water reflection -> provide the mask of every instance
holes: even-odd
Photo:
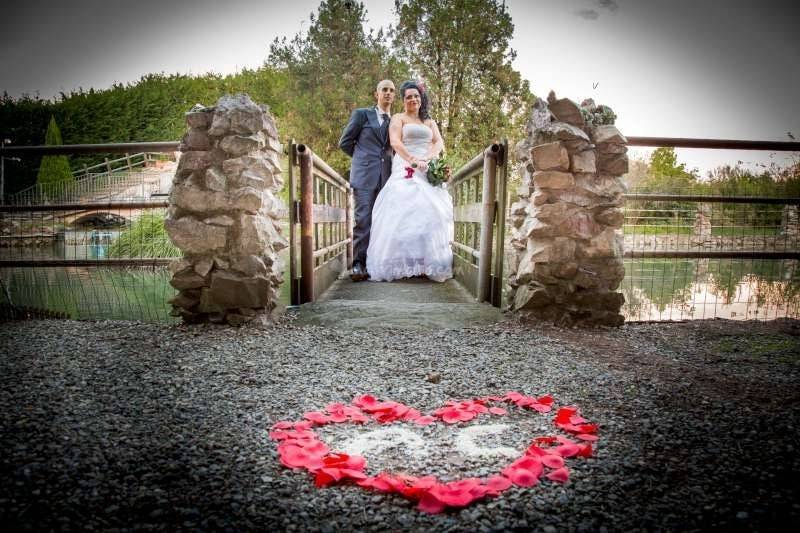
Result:
[[[2,249],[2,254],[5,259],[29,260],[52,259],[69,259],[73,260],[102,259],[108,258],[108,249],[114,241],[122,232],[118,230],[88,230],[84,231],[68,230],[49,235],[41,236],[35,239],[30,239],[34,242],[20,242],[18,246],[13,246]]]
[[[55,267],[5,268],[0,271],[14,305],[65,313],[74,319],[120,319],[153,322],[167,322],[176,320],[169,316],[171,308],[167,301],[174,296],[176,291],[168,284],[172,274],[164,267],[151,266],[122,268],[110,267]]]
[[[626,277],[621,285],[626,301],[622,311],[627,320],[672,320],[713,318],[746,319],[800,318],[800,269],[796,260],[704,259],[630,259],[625,261]],[[74,318],[106,318],[154,321],[173,321],[168,302],[177,292],[168,284],[172,274],[164,267],[149,266],[122,268],[98,267],[49,267],[1,269],[0,274],[16,305],[36,307],[69,313]],[[109,247],[121,232],[112,230],[68,231],[35,247],[13,247],[0,250],[4,259],[103,259],[108,257]],[[289,305],[289,281],[281,285],[281,303]],[[288,248],[280,253],[288,269]]]
[[[622,310],[627,320],[671,320],[714,318],[741,319],[770,319],[784,317],[800,318],[800,270],[796,260],[722,259],[633,259],[625,261],[626,277],[621,287],[627,300]]]
[[[166,266],[145,266],[123,267],[84,266],[78,267],[32,267],[0,269],[0,274],[14,305],[67,313],[72,319],[118,319],[154,322],[174,322],[179,320],[170,316],[171,306],[168,301],[178,293],[169,283],[172,275]],[[31,260],[61,259],[100,260],[108,258],[110,247],[121,231],[97,230],[77,231],[69,230],[42,241],[36,246],[17,246],[0,250],[4,259]],[[285,282],[281,288],[280,303],[289,305],[289,284]],[[288,266],[288,249],[282,252],[284,261]]]

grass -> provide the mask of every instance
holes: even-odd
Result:
[[[779,362],[800,365],[800,339],[769,335],[743,335],[739,336],[726,337],[716,343],[715,352],[729,356],[740,356],[749,360],[774,359]]]
[[[776,227],[758,226],[721,226],[719,227],[712,227],[712,235],[717,236],[774,236],[779,235],[780,229]]]
[[[662,225],[645,225],[627,224],[622,227],[625,235],[688,235],[694,233],[694,228],[690,226]],[[716,236],[741,237],[744,236],[776,236],[780,234],[780,228],[772,226],[712,226],[711,235]]]
[[[181,251],[170,241],[164,225],[165,217],[162,213],[143,213],[128,230],[123,232],[111,245],[108,250],[109,257],[158,258],[171,257],[181,257]]]
[[[627,235],[662,235],[685,234],[693,234],[693,228],[686,226],[662,225],[641,225],[627,224],[623,226],[623,233]]]

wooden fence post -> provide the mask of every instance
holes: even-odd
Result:
[[[346,234],[349,241],[347,245],[347,268],[352,268],[354,250],[353,241],[353,217],[352,213],[353,205],[352,187],[348,187],[346,191]]]
[[[314,302],[314,249],[313,232],[314,228],[313,213],[313,163],[310,151],[306,146],[301,144],[297,148],[300,170],[300,213],[301,235],[300,241],[301,263],[301,303]]]
[[[485,149],[483,165],[482,212],[480,240],[477,288],[477,298],[479,302],[491,301],[491,278],[493,227],[495,212],[495,207],[497,163],[497,159],[500,152],[500,147],[497,143]]]

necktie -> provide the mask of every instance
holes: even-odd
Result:
[[[386,133],[387,135],[389,124],[389,115],[385,113],[382,113],[381,116],[383,123],[382,121],[381,128],[381,134],[384,139],[386,138]]]

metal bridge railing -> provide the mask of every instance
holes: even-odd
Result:
[[[479,302],[487,301],[501,308],[504,281],[503,270],[504,249],[506,189],[508,142],[504,140],[500,143],[492,144],[453,174],[449,186],[454,206],[454,240],[452,244],[454,251],[454,278],[471,291]]]
[[[353,257],[352,213],[353,206],[352,191],[349,183],[318,156],[306,144],[297,144],[292,140],[289,144],[290,236],[290,262],[291,304],[296,305],[314,301],[351,265]],[[295,182],[299,177],[299,190]]]
[[[156,173],[143,171],[161,154],[144,152],[113,160],[107,160],[103,163],[82,169],[73,173],[73,179],[53,183],[37,184],[11,195],[7,199],[7,203],[13,205],[42,205],[52,203],[70,203],[100,201],[124,197],[135,199],[146,198],[161,192],[160,176]]]

